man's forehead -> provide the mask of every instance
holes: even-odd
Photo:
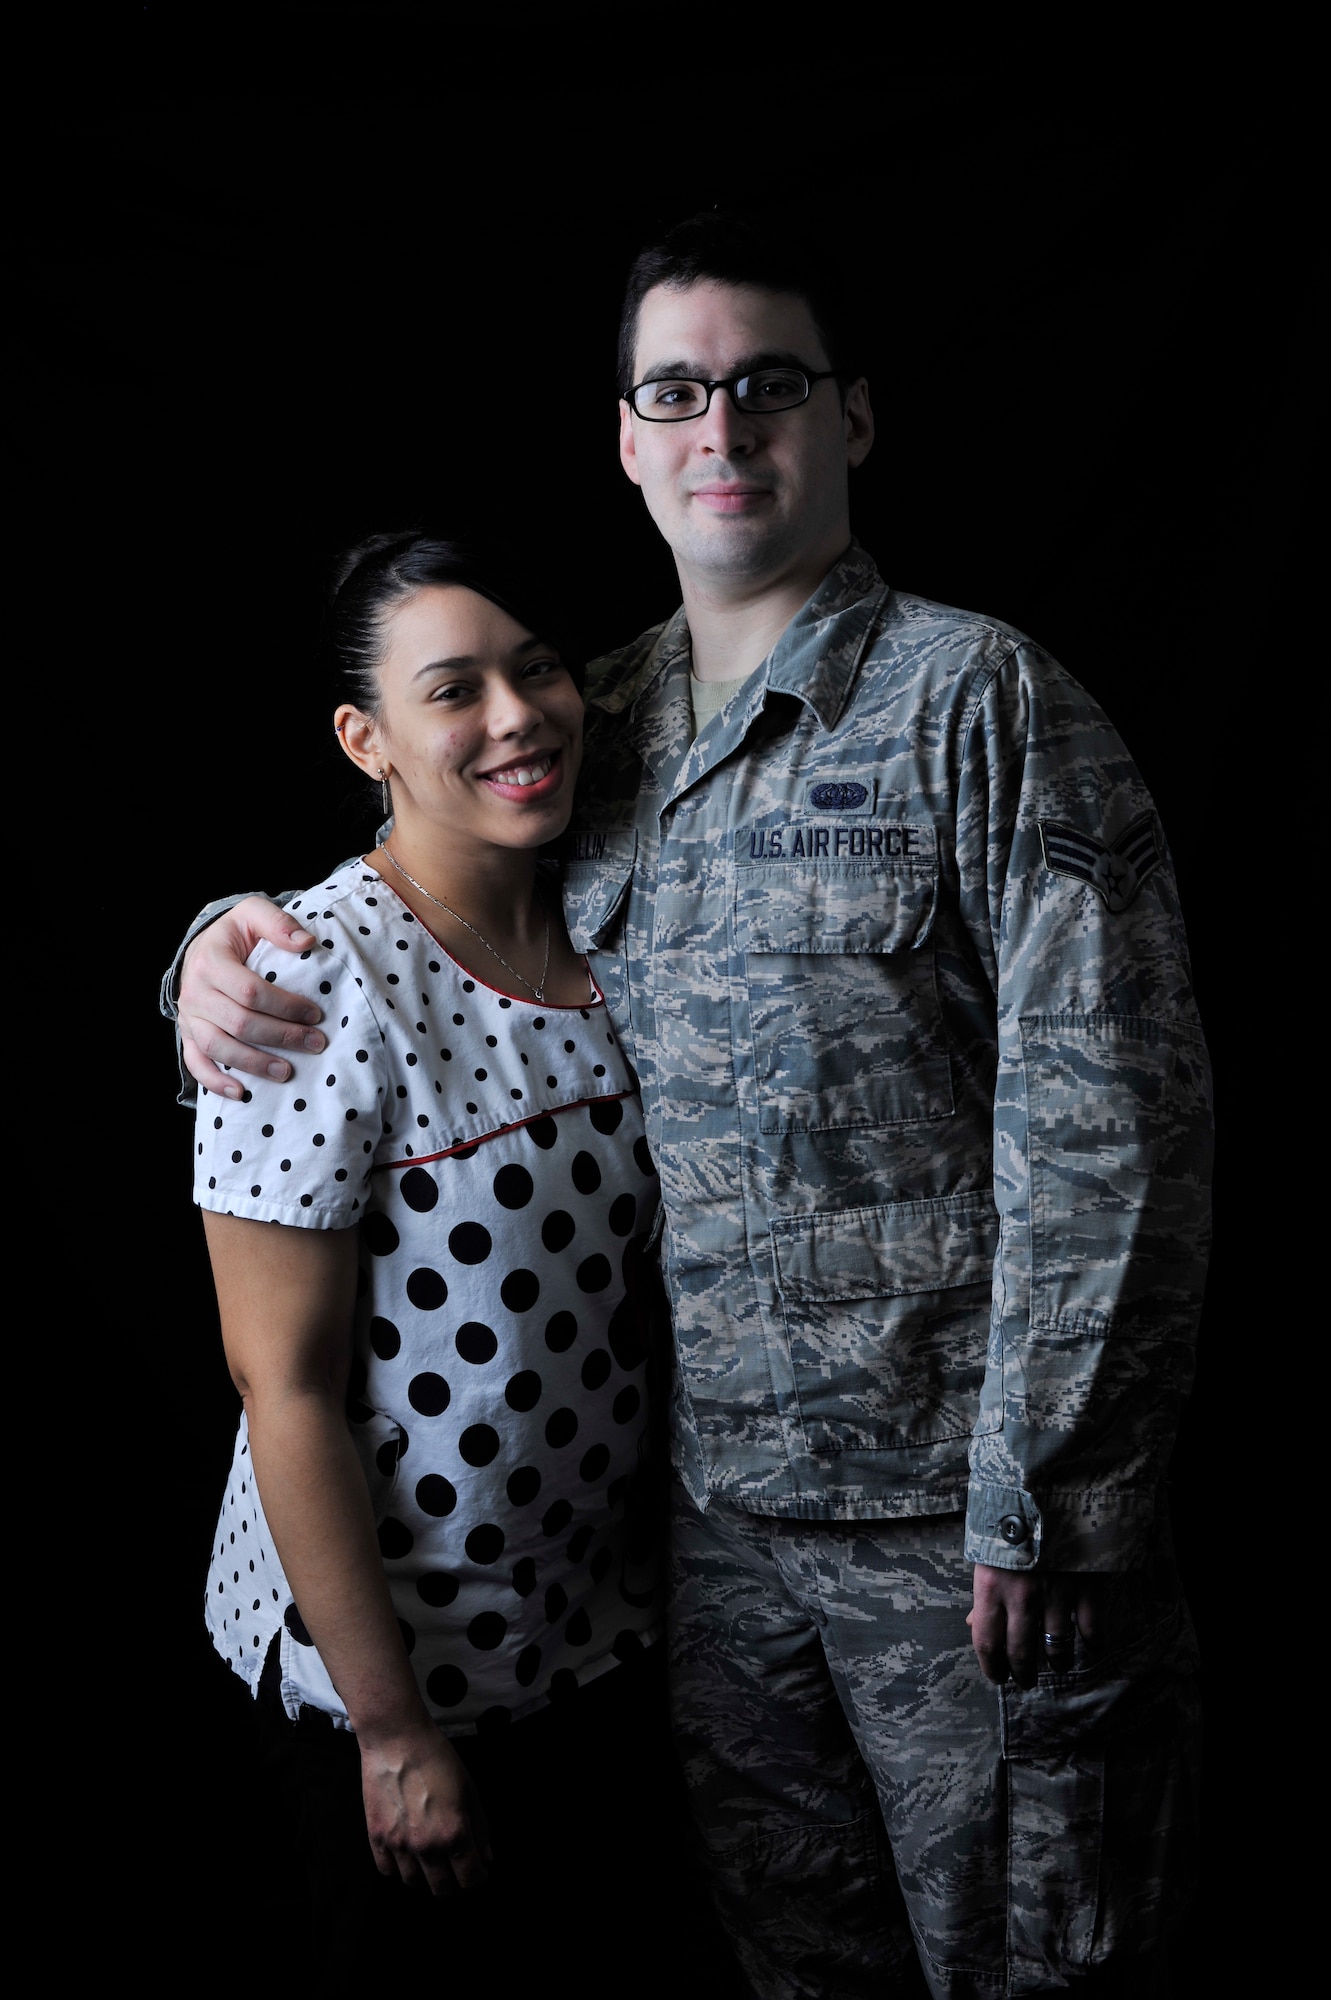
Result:
[[[686,285],[659,285],[644,295],[639,312],[635,353],[635,374],[639,379],[646,370],[685,363],[722,371],[766,353],[790,353],[817,365],[827,366],[827,358],[808,304],[795,295],[701,279]]]

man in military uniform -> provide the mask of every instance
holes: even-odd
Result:
[[[641,256],[630,281],[621,346],[621,461],[675,555],[684,603],[672,619],[592,669],[584,784],[565,854],[566,912],[637,1067],[664,1198],[663,1253],[676,1331],[673,1677],[677,1735],[722,1914],[757,1994],[834,1996],[927,1989],[936,1996],[1165,1990],[1161,1951],[1189,1873],[1194,1696],[1192,1638],[1171,1565],[1161,1486],[1189,1368],[1204,1265],[1210,1087],[1168,854],[1142,780],[1096,704],[1037,646],[1009,628],[889,589],[849,531],[848,474],[873,443],[870,397],[815,268],[724,218],[699,218]],[[298,1047],[312,1029],[270,988],[259,1013],[235,958],[291,927],[251,902],[204,937],[181,990],[189,1066],[216,1088],[215,1061],[256,1068],[247,1040]]]

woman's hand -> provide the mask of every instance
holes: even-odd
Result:
[[[395,1871],[409,1887],[423,1880],[435,1897],[482,1885],[493,1857],[482,1808],[469,1774],[456,1751],[428,1720],[422,1726],[396,1735],[376,1733],[359,1736],[364,1806],[371,1847],[380,1873],[390,1877]]]
[[[185,1066],[198,1083],[217,1094],[238,1100],[243,1094],[242,1083],[224,1075],[218,1065],[283,1082],[292,1075],[292,1064],[272,1055],[272,1049],[287,1048],[317,1053],[325,1047],[325,1038],[316,1028],[322,1012],[307,999],[270,984],[247,967],[247,958],[261,940],[295,952],[306,951],[318,941],[282,909],[261,897],[248,897],[210,924],[187,948],[181,972],[178,1018]]]

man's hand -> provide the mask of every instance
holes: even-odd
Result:
[[[1064,1671],[1072,1665],[1075,1637],[1078,1633],[1087,1647],[1095,1643],[1100,1609],[1114,1577],[1106,1574],[1004,1570],[977,1564],[974,1573],[974,1604],[967,1621],[980,1667],[989,1680],[1001,1683],[1011,1679],[1024,1688],[1033,1687],[1042,1668]]]
[[[263,940],[294,952],[306,951],[318,941],[276,905],[261,897],[249,897],[211,924],[188,947],[182,968],[178,1016],[184,1064],[196,1081],[209,1090],[235,1100],[243,1095],[243,1084],[224,1075],[218,1065],[283,1082],[293,1074],[291,1064],[268,1053],[276,1047],[318,1052],[327,1044],[316,1026],[322,1017],[320,1008],[258,977],[245,963],[251,951]]]

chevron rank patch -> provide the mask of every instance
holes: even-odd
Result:
[[[1100,895],[1111,912],[1118,913],[1130,906],[1144,883],[1163,860],[1154,812],[1146,811],[1136,818],[1110,847],[1081,829],[1043,818],[1038,822],[1046,867],[1053,873],[1070,876],[1090,886]]]

